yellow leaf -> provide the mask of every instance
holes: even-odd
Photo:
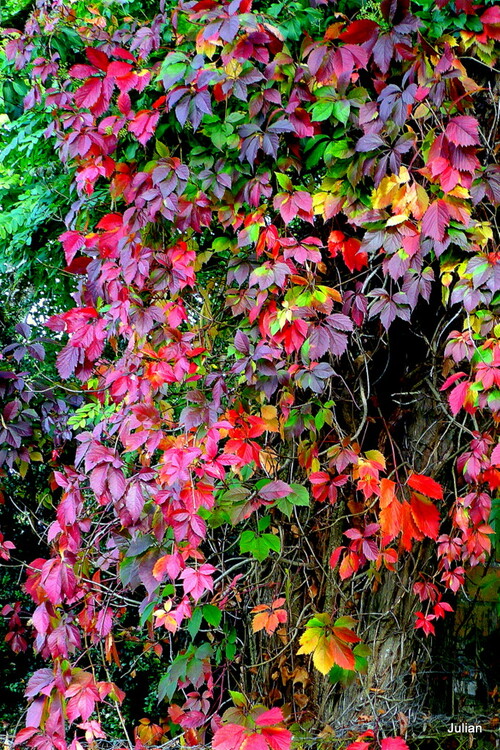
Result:
[[[424,103],[420,103],[416,108],[412,114],[413,119],[417,119],[425,117],[429,114],[430,110],[430,109],[428,105]]]
[[[441,282],[444,287],[448,288],[451,284],[453,280],[453,275],[450,273],[443,273],[441,277]]]
[[[335,663],[331,648],[331,644],[324,635],[320,638],[320,642],[313,654],[313,663],[317,670],[324,675],[328,674],[334,665]]]
[[[311,473],[313,473],[319,471],[321,467],[319,460],[320,459],[314,458],[313,458],[311,462]]]
[[[377,189],[373,191],[371,201],[373,209],[381,209],[385,208],[391,204],[395,194],[399,189],[399,185],[398,178],[394,175],[383,178]]]
[[[301,646],[297,652],[298,655],[304,654],[305,655],[312,653],[317,647],[320,641],[322,633],[322,628],[315,628],[311,627],[306,629],[300,638],[299,642]]]
[[[237,79],[240,75],[243,69],[242,64],[233,58],[224,66],[224,70],[230,78]]]
[[[273,475],[279,470],[280,466],[277,456],[274,450],[268,447],[260,451],[259,456],[260,462],[262,467],[268,474]]]
[[[397,179],[399,183],[406,183],[410,181],[410,175],[407,168],[405,166],[401,166],[399,174]]]
[[[390,217],[386,223],[386,227],[390,227],[398,225],[408,220],[408,218],[409,218],[407,214],[397,214],[397,215]]]
[[[43,457],[41,453],[37,451],[34,451],[30,453],[30,458],[32,461],[36,461],[39,462],[43,461]]]
[[[278,432],[278,425],[277,410],[275,406],[270,405],[266,405],[261,407],[261,418],[265,421],[266,425],[266,430],[274,432]]]
[[[314,194],[313,195],[313,214],[322,214],[328,193],[324,192],[319,192]]]
[[[332,629],[331,619],[328,614],[319,614],[310,620],[300,639],[300,648],[296,654],[312,654],[314,666],[325,676],[335,664],[347,669],[354,669],[355,659],[349,644],[359,641],[358,637],[349,630],[354,622],[349,618],[342,618],[336,621],[339,626]]]
[[[386,465],[385,458],[381,452],[377,450],[370,450],[365,453],[367,459],[371,461],[375,461],[381,465],[385,469]]]
[[[480,245],[484,245],[493,238],[493,233],[491,225],[487,222],[481,222],[476,225],[473,230],[473,237],[477,240]]]
[[[451,272],[455,270],[458,264],[457,262],[452,260],[453,261],[447,261],[442,263],[441,266],[441,272]]]
[[[194,268],[196,272],[200,270],[203,265],[210,259],[213,254],[211,251],[208,250],[197,254],[195,261]]]
[[[470,197],[469,192],[467,189],[459,185],[458,185],[450,191],[449,190],[448,195],[463,199],[467,199]]]
[[[416,205],[412,212],[415,218],[418,219],[422,218],[423,215],[427,209],[429,204],[429,197],[426,191],[420,184],[416,184]]]

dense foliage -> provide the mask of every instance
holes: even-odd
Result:
[[[469,569],[489,562],[498,517],[500,380],[500,258],[496,241],[500,170],[495,158],[499,115],[495,73],[500,35],[500,6],[466,0],[357,2],[233,0],[180,0],[179,4],[99,3],[39,0],[22,29],[5,29],[3,157],[2,265],[17,293],[28,282],[36,297],[20,306],[28,316],[2,342],[0,457],[8,483],[45,480],[51,493],[41,514],[48,550],[27,564],[24,592],[32,602],[28,620],[14,602],[2,612],[11,619],[7,640],[16,652],[25,652],[32,637],[37,656],[46,661],[27,681],[28,711],[15,743],[44,750],[76,749],[112,730],[130,732],[126,693],[139,670],[153,681],[160,707],[147,697],[148,716],[135,726],[135,742],[149,744],[182,731],[186,744],[212,739],[214,750],[288,750],[293,731],[316,730],[333,721],[340,694],[361,691],[371,727],[355,747],[402,750],[403,738],[384,738],[396,714],[383,702],[394,660],[409,678],[408,654],[390,638],[422,643],[452,611]],[[14,553],[9,528],[2,528],[0,554],[7,562]]]

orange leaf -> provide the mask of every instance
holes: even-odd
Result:
[[[385,478],[380,481],[380,503],[381,511],[379,517],[379,521],[381,529],[383,535],[387,536],[391,539],[395,538],[401,530],[401,522],[402,518],[401,505],[395,494],[395,482]]]
[[[412,550],[412,540],[415,539],[420,542],[424,538],[424,534],[420,532],[419,528],[416,526],[412,512],[412,508],[408,502],[404,502],[401,506],[401,531],[402,529],[401,544],[406,551]]]
[[[280,608],[285,602],[285,598],[278,598],[270,605],[263,604],[255,606],[250,612],[257,613],[253,619],[252,624],[252,629],[254,633],[264,629],[268,635],[272,635],[279,625],[287,621],[287,610]]]

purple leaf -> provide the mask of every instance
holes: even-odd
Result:
[[[267,501],[270,501],[284,497],[292,493],[292,489],[288,484],[280,480],[276,480],[270,482],[260,489],[258,493],[259,497]]]
[[[378,134],[373,133],[362,136],[356,145],[355,150],[358,152],[367,152],[378,148],[386,145],[383,139]]]

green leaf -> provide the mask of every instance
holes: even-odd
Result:
[[[287,496],[276,501],[276,507],[290,519],[294,506],[308,506],[310,503],[309,493],[306,487],[292,482],[291,487],[293,491]]]
[[[202,610],[204,618],[208,624],[214,627],[218,627],[220,625],[222,617],[222,611],[217,607],[213,605],[209,604],[204,604]]]
[[[270,546],[265,539],[260,537],[256,537],[252,546],[251,552],[254,557],[260,562],[266,559],[269,555],[270,550]]]
[[[337,141],[333,141],[327,145],[324,155],[325,165],[330,166],[335,159],[344,159],[353,155],[354,151],[349,145],[347,139],[341,139]]]
[[[160,680],[158,687],[158,700],[161,701],[167,698],[171,700],[177,688],[179,678],[183,681],[186,677],[187,666],[189,657],[192,656],[192,652],[189,651],[184,654],[178,655],[168,669],[166,673]]]
[[[269,527],[271,523],[271,519],[270,516],[264,516],[260,518],[259,519],[257,523],[258,531],[261,532],[265,531]]]
[[[170,149],[165,145],[158,140],[156,140],[155,143],[155,147],[156,151],[160,157],[164,158],[168,158],[170,155]]]
[[[295,505],[302,506],[309,506],[310,502],[309,492],[307,488],[299,484],[293,483],[290,485],[293,491],[287,498]]]
[[[146,605],[146,606],[142,612],[139,619],[139,623],[140,627],[144,626],[146,622],[150,621],[151,618],[154,611],[158,607],[158,602],[155,600]]]
[[[330,101],[323,100],[318,102],[314,104],[311,110],[311,116],[313,120],[318,121],[324,121],[332,116],[334,106],[334,102]]]
[[[262,535],[262,540],[267,544],[268,548],[274,551],[279,552],[281,551],[281,543],[279,537],[273,534],[267,533]]]
[[[351,104],[349,102],[344,100],[340,100],[333,103],[332,112],[333,116],[338,120],[344,124],[346,124],[349,118]]]
[[[235,706],[240,707],[246,707],[248,704],[247,698],[241,693],[233,690],[228,690],[230,696]]]
[[[203,614],[201,608],[196,608],[192,613],[191,617],[187,625],[187,629],[192,639],[196,636],[200,628]]]
[[[275,174],[278,183],[281,188],[286,191],[291,192],[294,190],[293,183],[288,175],[277,172]]]
[[[255,543],[256,536],[254,532],[250,530],[244,530],[240,536],[239,544],[241,552],[251,552],[253,547]]]

